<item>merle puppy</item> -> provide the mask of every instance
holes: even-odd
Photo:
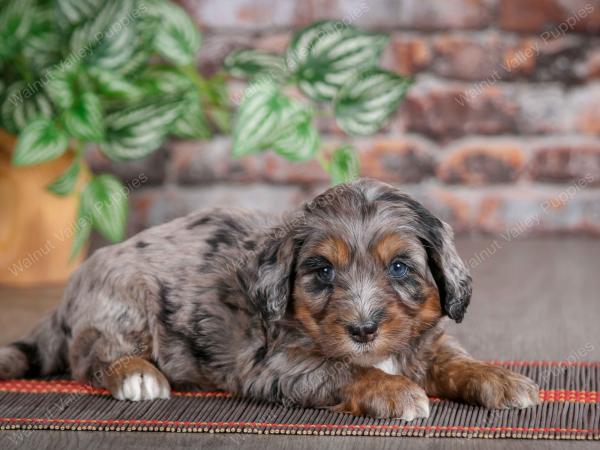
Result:
[[[364,179],[332,188],[283,219],[256,213],[221,209],[198,212],[145,231],[123,243],[100,249],[72,276],[61,305],[26,338],[0,350],[0,378],[33,377],[69,370],[74,379],[109,389],[115,398],[135,401],[169,397],[171,384],[194,383],[203,388],[227,390],[241,396],[304,406],[329,408],[358,415],[412,419],[429,415],[428,395],[458,400],[491,408],[527,407],[538,403],[538,387],[529,379],[506,369],[474,360],[442,331],[445,316],[460,322],[471,297],[471,277],[455,250],[451,229],[414,200],[389,185],[373,180]]]

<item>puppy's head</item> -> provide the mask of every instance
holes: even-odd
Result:
[[[466,268],[456,252],[451,229],[414,200],[389,185],[373,180],[363,179],[330,189],[307,204],[285,232],[272,240],[273,249],[269,264],[262,264],[257,289],[261,289],[265,307],[272,318],[280,318],[286,313],[310,334],[326,355],[334,357],[348,357],[367,364],[409,349],[418,337],[435,326],[444,314],[460,322],[471,297],[471,280]]]

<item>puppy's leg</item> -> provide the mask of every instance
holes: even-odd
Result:
[[[426,378],[426,390],[429,395],[456,400],[461,400],[467,403],[495,409],[515,407],[523,408],[539,404],[539,387],[529,378],[501,367],[480,362],[473,359],[450,338],[444,335],[435,342],[433,350],[433,359]]]
[[[339,412],[348,412],[357,416],[388,417],[400,418],[408,421],[418,418],[425,418],[429,416],[429,402],[426,392],[419,386],[408,378],[398,375],[390,375],[376,368],[356,368],[354,372],[353,380],[342,389],[342,402],[332,409]]]
[[[107,388],[115,398],[122,400],[149,400],[157,398],[168,398],[170,394],[170,386],[166,378],[149,360],[151,352],[149,343],[143,336],[127,335],[105,335],[95,328],[88,328],[74,336],[73,344],[69,348],[71,373],[74,378],[82,382],[88,383],[94,386]]]

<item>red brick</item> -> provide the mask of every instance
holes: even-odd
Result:
[[[525,152],[521,145],[517,142],[498,139],[469,139],[469,140],[455,144],[444,155],[438,171],[439,178],[448,183],[461,183],[473,185],[478,185],[492,183],[505,183],[514,181],[518,178],[525,164]]]
[[[576,137],[547,140],[532,147],[532,156],[530,173],[532,178],[539,181],[566,182],[581,179],[587,180],[589,185],[600,185],[600,139],[583,139]]]
[[[93,147],[86,152],[85,159],[91,170],[95,173],[99,173],[106,172],[114,174],[126,184],[128,184],[135,179],[145,178],[144,185],[154,185],[161,184],[165,179],[168,154],[164,147],[141,159],[121,162],[116,162],[109,159],[100,151],[98,147]]]
[[[517,123],[519,131],[525,134],[539,134],[569,132],[572,127],[571,108],[570,110],[568,99],[562,86],[555,84],[522,84],[517,86],[512,94],[513,97],[518,104],[518,115]]]
[[[516,127],[515,117],[518,110],[518,106],[515,100],[511,98],[510,91],[494,83],[475,84],[473,85],[449,84],[433,80],[428,80],[415,84],[410,90],[404,103],[401,107],[398,119],[406,129],[442,139],[469,134],[491,134],[512,132]]]
[[[405,28],[425,30],[468,29],[479,29],[484,28],[492,23],[494,15],[495,0],[400,0],[399,13],[400,25]]]
[[[504,239],[508,241],[531,235],[560,232],[583,233],[600,236],[600,192],[596,189],[588,189],[586,182],[574,183],[567,186],[559,187],[519,187],[485,190],[478,192],[479,200],[472,222],[472,227],[481,231],[498,234]]]
[[[292,162],[270,151],[259,154],[236,158],[231,155],[231,141],[227,138],[218,138],[210,142],[182,141],[171,143],[172,153],[171,172],[174,179],[179,183],[188,186],[192,185],[226,181],[235,182],[250,182],[263,181],[276,183],[305,184],[324,182],[329,182],[330,177],[314,159],[303,162]]]
[[[288,28],[306,25],[315,19],[310,3],[296,0],[283,1],[259,0],[230,0],[226,1],[192,0],[179,0],[191,14],[203,30],[220,29],[231,29],[237,32],[249,30],[253,31],[280,28]]]
[[[171,143],[171,175],[178,183],[186,185],[201,184],[226,180],[240,182],[248,182],[258,179],[263,170],[264,162],[262,157],[256,155],[244,158],[234,159],[231,153],[231,141],[226,138],[218,138],[211,141],[175,141]]]
[[[378,138],[355,142],[359,150],[361,171],[361,175],[390,182],[411,183],[419,182],[433,175],[435,171],[435,161],[431,149],[433,144],[421,138],[413,136]]]
[[[497,33],[476,34],[478,35],[446,34],[441,35],[433,39],[434,59],[433,70],[441,76],[468,80],[484,80],[492,77],[496,77],[504,71],[502,66],[504,44],[502,39]]]
[[[405,75],[412,75],[422,71],[428,67],[432,60],[432,52],[429,43],[426,39],[405,33],[400,34],[394,34],[391,39],[390,44],[384,55],[384,60],[383,64],[395,71]]]
[[[242,208],[273,213],[280,213],[298,208],[306,199],[306,195],[302,189],[296,186],[279,186],[275,188],[270,184],[254,183],[241,184],[231,183],[217,183],[206,185],[182,188],[173,186],[159,190],[142,190],[131,195],[131,204],[134,211],[130,216],[130,223],[129,228],[132,232],[169,221],[201,209],[216,207]]]
[[[600,106],[600,84],[596,83],[579,88],[573,90],[570,97],[570,108],[573,112],[574,118],[573,129],[587,134],[600,135],[600,116],[599,112]]]
[[[526,0],[500,0],[500,16],[499,21],[502,28],[509,30],[523,32],[534,32],[545,33],[541,36],[546,39],[552,39],[571,31],[596,32],[600,29],[600,0]]]
[[[590,80],[600,79],[600,46],[597,45],[595,48],[591,48],[585,56],[585,60],[581,64],[580,70],[580,74],[583,79]]]

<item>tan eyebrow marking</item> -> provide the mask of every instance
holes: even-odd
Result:
[[[392,259],[395,256],[402,251],[409,248],[408,242],[399,237],[397,234],[390,233],[385,235],[380,239],[376,243],[372,248],[373,255],[383,264],[388,264]]]
[[[336,267],[342,267],[346,266],[350,263],[351,255],[350,247],[348,245],[343,239],[335,236],[329,236],[318,244],[315,248],[315,251],[332,263]]]

